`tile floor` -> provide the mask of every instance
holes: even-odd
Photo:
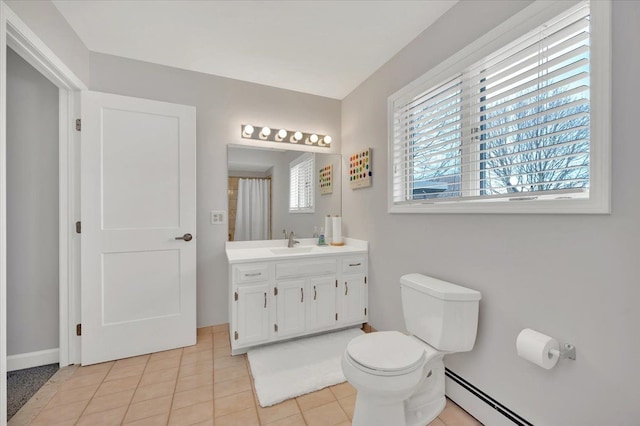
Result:
[[[84,367],[71,366],[62,369],[9,421],[9,426],[24,425],[215,425],[219,426],[232,425],[246,426],[257,425],[350,425],[355,401],[355,389],[346,382],[266,408],[258,406],[247,360],[245,355],[231,357],[227,324],[199,329],[197,342],[195,346]],[[452,402],[447,401],[447,406],[431,426],[477,426],[481,424]]]

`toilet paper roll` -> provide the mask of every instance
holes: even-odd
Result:
[[[331,216],[327,215],[325,218],[325,224],[324,229],[325,241],[329,244],[332,240],[332,220]]]
[[[342,245],[342,236],[341,217],[336,216],[332,218],[332,239],[331,244],[336,245]]]
[[[518,336],[516,344],[518,357],[519,356],[545,369],[550,369],[554,367],[558,360],[558,356],[551,354],[550,349],[559,350],[559,344],[557,340],[551,337],[528,328],[522,330]]]

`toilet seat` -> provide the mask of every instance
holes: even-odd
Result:
[[[419,344],[416,340],[397,331],[389,331],[365,334],[354,339],[347,345],[346,353],[357,368],[374,375],[397,376],[410,373],[424,365],[426,354],[425,347]]]

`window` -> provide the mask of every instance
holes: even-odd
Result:
[[[311,152],[302,155],[290,163],[290,200],[289,213],[314,213],[314,183],[313,174],[315,169],[314,162],[314,156]]]
[[[455,56],[452,67],[447,64],[389,98],[391,187],[390,211],[555,213],[609,212],[608,159],[609,134],[600,131],[595,139],[593,129],[607,126],[609,111],[601,109],[600,118],[594,111],[595,100],[609,96],[592,73],[594,58],[592,34],[594,25],[588,1],[546,19],[544,23],[523,36],[498,38],[503,47],[488,52],[483,38],[478,42],[481,48],[471,45],[474,55]],[[503,26],[518,27],[517,21],[533,13],[525,10]],[[489,33],[487,40],[496,39]]]

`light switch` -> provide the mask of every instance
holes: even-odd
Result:
[[[211,210],[210,215],[211,224],[218,225],[224,225],[226,222],[226,212],[224,211],[212,211]]]

